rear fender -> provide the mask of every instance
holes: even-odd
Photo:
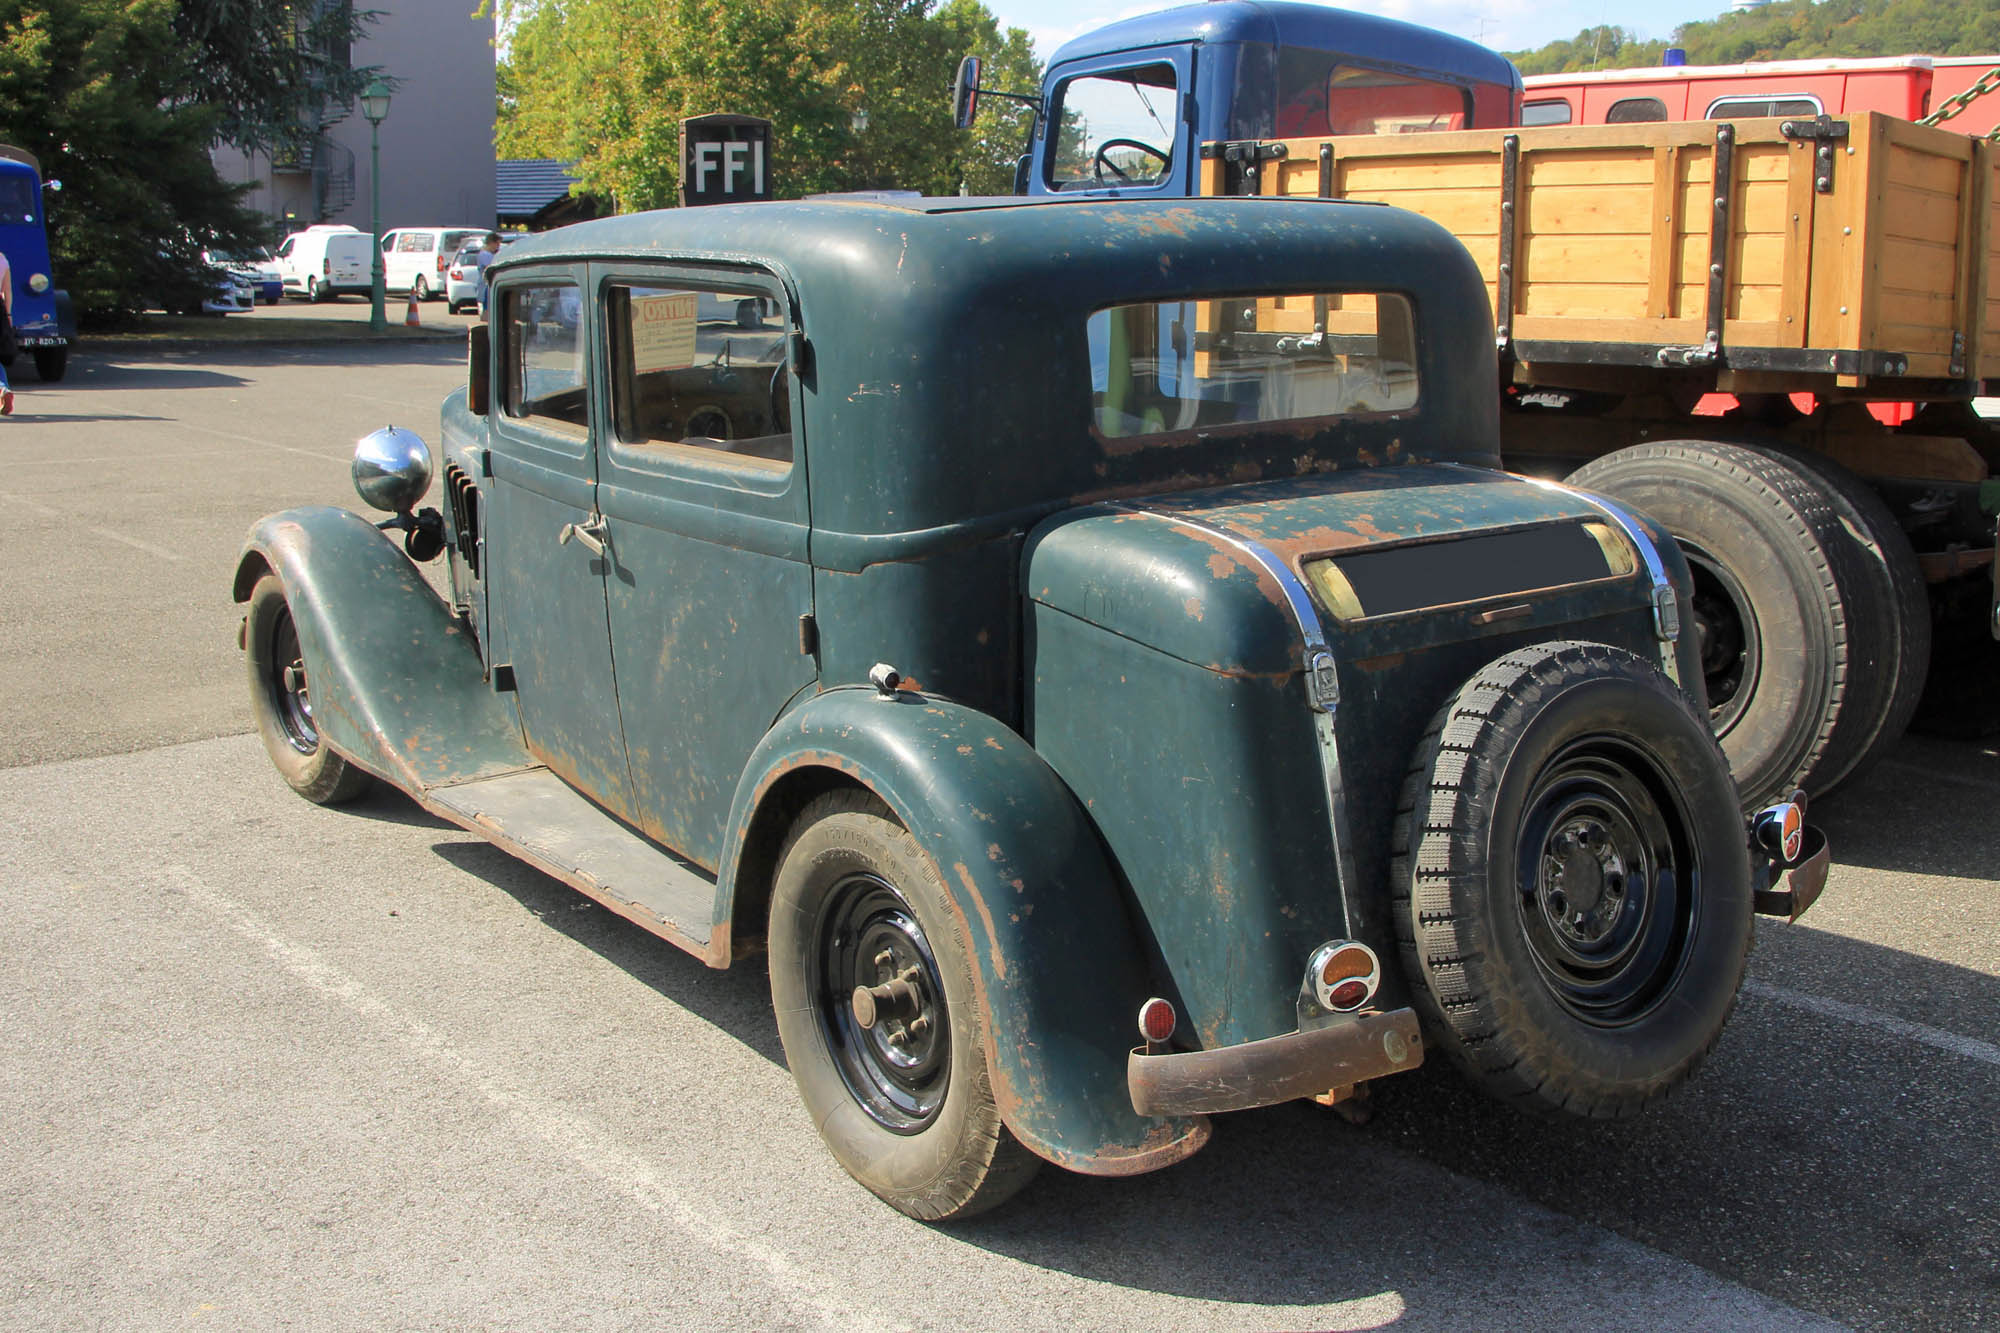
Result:
[[[234,600],[244,602],[265,572],[277,574],[288,599],[310,680],[315,723],[328,744],[361,767],[415,795],[440,784],[501,772],[530,763],[510,700],[490,690],[473,636],[396,543],[359,515],[345,509],[318,507],[288,510],[259,520],[250,531],[234,580]]]
[[[883,800],[932,857],[978,958],[975,976],[990,1018],[987,1055],[995,1096],[1007,1127],[1034,1152],[1063,1167],[1086,1174],[1127,1175],[1161,1168],[1189,1156],[1207,1141],[1205,1117],[1147,1118],[1134,1112],[1125,1074],[1138,1008],[1150,993],[1148,968],[1114,873],[1075,797],[1027,742],[996,719],[963,706],[905,691],[886,698],[869,689],[838,689],[815,695],[781,719],[751,757],[734,799],[717,925],[731,921],[738,896],[754,905],[767,888],[769,864],[745,852],[782,835],[767,807],[784,803],[775,793],[797,774],[858,784]]]

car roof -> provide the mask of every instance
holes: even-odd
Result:
[[[1468,252],[1447,232],[1417,215],[1376,205],[1313,199],[1009,199],[812,200],[672,209],[589,221],[528,238],[504,251],[488,271],[502,284],[586,262],[614,272],[647,263],[770,267],[797,293],[810,370],[803,373],[815,531],[853,534],[941,526],[1107,490],[1140,488],[1243,468],[1287,475],[1311,457],[1324,467],[1369,457],[1399,457],[1404,423],[1388,419],[1276,429],[1254,441],[1181,439],[1155,449],[1094,440],[1090,424],[1089,317],[1108,306],[1229,294],[1397,290],[1414,298],[1422,319],[1419,377],[1440,390],[1425,400],[1426,432],[1477,462],[1498,450],[1493,337],[1483,281]]]

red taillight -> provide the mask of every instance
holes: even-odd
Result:
[[[1360,979],[1350,978],[1339,983],[1331,989],[1329,996],[1332,1002],[1329,1007],[1337,1011],[1347,1011],[1359,1007],[1368,997],[1368,987],[1366,982]]]
[[[1139,1028],[1142,1038],[1150,1045],[1164,1044],[1172,1037],[1177,1019],[1173,1006],[1166,999],[1155,997],[1145,1002],[1139,1012]]]
[[[439,254],[436,260],[436,271],[443,274],[447,269],[449,265],[449,260],[445,255]]]
[[[322,272],[323,276],[330,277],[331,269],[330,256],[325,256],[322,261]]]

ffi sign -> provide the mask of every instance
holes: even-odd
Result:
[[[680,201],[682,206],[769,200],[770,196],[771,121],[759,118],[732,114],[714,114],[684,119],[680,122]]]

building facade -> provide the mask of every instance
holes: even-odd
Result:
[[[377,66],[395,85],[389,112],[380,125],[382,227],[441,225],[493,226],[496,219],[494,18],[472,16],[473,0],[370,0],[377,16],[347,53],[353,66]],[[271,218],[280,233],[318,222],[347,223],[368,231],[371,220],[370,129],[357,101],[306,109],[297,141],[272,153],[245,154],[233,148],[217,148],[212,155],[223,179],[252,186],[245,204]]]

